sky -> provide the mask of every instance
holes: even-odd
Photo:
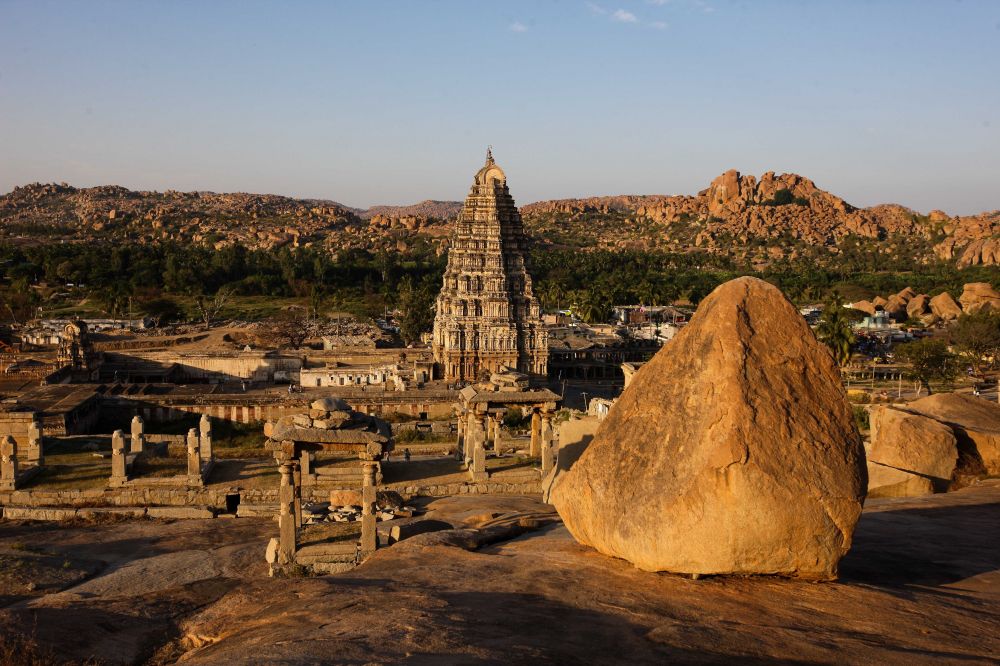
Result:
[[[947,0],[847,1],[690,0],[301,2],[0,0],[0,193],[30,182],[66,182],[80,187],[116,183],[133,189],[239,191],[329,199],[353,206],[463,199],[490,144],[517,202],[614,194],[694,194],[730,167],[756,176],[768,171],[799,173],[857,206],[896,202],[924,212],[937,208],[956,215],[1000,208],[1000,1]]]

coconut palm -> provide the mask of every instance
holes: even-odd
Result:
[[[818,339],[829,347],[834,358],[838,365],[844,365],[849,362],[851,354],[851,347],[855,340],[851,323],[846,311],[840,304],[835,294],[833,299],[825,305],[820,321],[816,329],[816,335]]]

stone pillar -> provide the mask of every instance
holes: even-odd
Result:
[[[362,528],[360,550],[364,553],[371,553],[377,548],[376,517],[375,513],[376,509],[377,491],[375,482],[376,464],[369,462],[363,462],[362,467],[363,476],[362,483]]]
[[[314,482],[312,470],[313,454],[307,451],[303,451],[300,455],[299,462],[301,481],[301,486],[312,485],[315,483]]]
[[[110,484],[113,486],[122,486],[127,480],[127,465],[124,435],[122,430],[117,430],[112,434],[111,453],[111,477]]]
[[[211,422],[208,416],[203,414],[200,419],[199,423],[200,437],[200,453],[202,460],[207,461],[214,459]]]
[[[199,438],[197,429],[193,428],[188,430],[187,439],[187,471],[190,483],[197,478],[198,483],[201,484],[201,458],[200,453]]]
[[[16,481],[18,472],[17,449],[16,441],[10,435],[6,435],[0,442],[0,490],[14,490],[16,487]]]
[[[476,415],[477,431],[477,436],[474,442],[474,448],[472,454],[472,462],[470,467],[473,481],[482,481],[487,478],[486,467],[486,456],[484,436],[489,418],[485,415]]]
[[[456,457],[457,460],[461,461],[464,459],[465,439],[465,428],[466,418],[464,414],[460,414],[457,423]]]
[[[43,436],[41,424],[37,421],[32,421],[28,428],[27,434],[28,442],[27,456],[29,462],[32,462],[39,466],[44,464],[43,440]]]
[[[465,425],[465,431],[462,454],[462,459],[467,466],[471,465],[473,454],[476,444],[477,439],[480,435],[477,431],[478,424],[473,413],[471,411],[464,415]]]
[[[529,455],[532,457],[537,457],[541,455],[541,416],[537,410],[532,412],[531,423],[531,442]]]
[[[496,414],[491,420],[493,421],[493,450],[496,457],[500,457],[502,452],[501,449],[502,445],[501,440],[501,429],[502,417],[500,414]]]
[[[552,413],[546,412],[542,414],[541,445],[541,464],[543,476],[548,474],[553,467],[554,459],[554,447],[552,425],[551,421],[552,417]]]
[[[133,453],[143,453],[145,445],[144,422],[140,416],[136,415],[131,422],[131,432],[130,451]]]
[[[302,482],[302,471],[299,465],[295,464],[292,471],[293,479],[293,507],[294,523],[296,528],[301,528],[303,524],[302,509],[302,498],[301,494]]]
[[[279,538],[277,560],[278,565],[287,565],[293,563],[297,546],[296,542],[297,536],[294,513],[294,481],[293,470],[294,464],[290,462],[284,462],[279,465],[280,481],[278,498],[279,502]]]

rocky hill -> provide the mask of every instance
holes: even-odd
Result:
[[[730,170],[713,180],[708,187],[695,195],[630,195],[536,202],[521,208],[527,230],[542,245],[590,251],[595,249],[685,252],[706,251],[760,267],[782,259],[833,262],[841,255],[865,249],[919,264],[943,260],[963,266],[1000,264],[1000,210],[969,217],[951,217],[938,210],[925,215],[894,204],[859,209],[800,175],[766,173],[759,178]],[[446,248],[451,221],[460,209],[460,202],[426,201],[410,206],[377,206],[362,211],[331,201],[294,199],[275,195],[198,192],[137,192],[114,186],[78,189],[64,184],[32,184],[0,196],[0,239],[34,243],[57,237],[71,242],[116,237],[145,243],[166,240],[264,248],[319,245],[334,251],[353,248],[408,250],[415,242],[426,242],[442,251]]]
[[[380,215],[387,218],[398,218],[413,217],[429,219],[447,220],[456,217],[462,206],[462,201],[446,201],[426,200],[416,204],[405,206],[378,205],[359,212],[360,217],[367,219]]]

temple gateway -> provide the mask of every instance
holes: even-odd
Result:
[[[451,240],[442,289],[437,299],[433,338],[434,357],[446,381],[472,382],[508,368],[534,376],[544,376],[547,368],[547,335],[542,325],[538,299],[533,295],[532,280],[528,270],[528,241],[519,212],[508,190],[505,175],[488,150],[486,163],[477,173],[470,192],[457,219]]]

